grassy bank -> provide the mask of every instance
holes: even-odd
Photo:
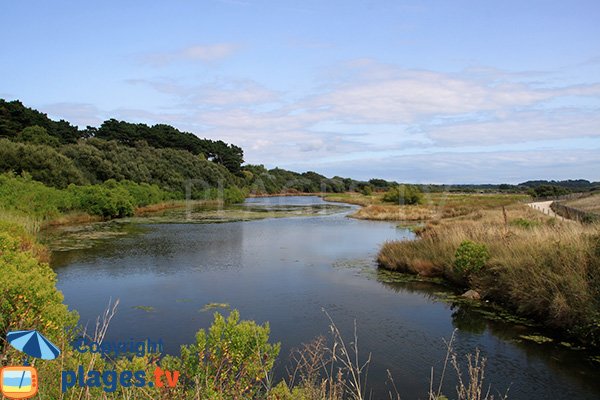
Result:
[[[458,286],[477,290],[484,298],[506,305],[521,315],[533,318],[560,332],[565,333],[591,346],[600,347],[600,229],[598,225],[585,226],[568,221],[562,222],[543,215],[519,203],[506,208],[505,214],[501,208],[481,209],[462,216],[431,221],[418,233],[419,239],[412,241],[397,241],[384,244],[378,256],[378,262],[383,268],[426,276],[441,276]]]
[[[377,193],[368,195],[357,193],[327,194],[323,196],[326,201],[343,202],[363,206],[350,216],[359,219],[397,221],[419,221],[462,216],[478,210],[493,209],[529,199],[529,195],[517,194],[477,194],[443,193],[437,192],[435,193],[423,193],[423,204],[411,205],[392,204],[384,201],[384,193]]]
[[[582,211],[594,213],[600,215],[600,194],[595,194],[593,195],[574,200],[567,201],[562,204]]]

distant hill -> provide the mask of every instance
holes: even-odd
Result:
[[[542,186],[551,186],[560,187],[568,190],[572,192],[582,192],[600,189],[600,182],[591,182],[587,180],[581,179],[575,180],[563,180],[559,181],[553,180],[532,180],[521,183],[517,186],[520,186],[534,189]]]

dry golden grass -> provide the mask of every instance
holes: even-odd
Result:
[[[102,221],[104,219],[99,216],[95,216],[82,212],[72,212],[67,214],[63,214],[53,219],[48,221],[44,221],[42,225],[42,229],[47,227],[51,227],[67,225],[83,224],[86,223]]]
[[[465,215],[478,210],[496,208],[516,203],[530,198],[526,195],[512,194],[471,194],[449,193],[426,193],[424,205],[404,205],[392,204],[383,202],[383,192],[367,196],[358,193],[328,194],[324,198],[329,201],[344,202],[364,206],[350,216],[359,219],[401,221],[419,221],[436,219],[449,218]]]
[[[223,204],[222,200],[216,199],[212,200],[192,200],[188,201],[184,200],[173,200],[165,202],[139,207],[136,209],[134,214],[136,217],[145,216],[155,213],[167,210],[183,208],[189,205],[193,207],[215,207],[222,206]]]
[[[325,194],[321,195],[326,201],[339,202],[363,206],[367,206],[371,204],[377,204],[381,203],[380,195],[373,195],[367,196],[359,193],[353,192],[349,192],[347,193]]]
[[[564,205],[578,209],[584,211],[600,214],[600,194],[596,194],[591,196],[569,201],[563,203]]]
[[[378,220],[403,221],[417,221],[435,218],[437,213],[433,208],[418,205],[412,206],[384,205],[368,205],[351,214],[351,217],[359,219]]]
[[[163,211],[165,210],[185,207],[185,200],[180,200],[176,201],[175,200],[171,201],[155,204],[153,204],[136,208],[134,216],[142,216],[146,214]]]
[[[433,275],[442,276],[454,282],[479,290],[484,297],[507,304],[521,314],[537,318],[551,326],[571,331],[591,326],[590,330],[581,334],[600,334],[599,316],[600,310],[600,225],[583,225],[551,218],[520,204],[507,208],[507,221],[501,209],[480,211],[456,218],[430,222],[419,234],[420,239],[411,241],[388,242],[381,249],[378,259],[381,266],[388,269],[429,276]],[[467,278],[456,273],[454,267],[454,256],[459,245],[466,240],[485,244],[491,257],[481,272]]]

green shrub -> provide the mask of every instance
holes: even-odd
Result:
[[[247,194],[245,190],[240,189],[234,186],[234,187],[224,189],[223,194],[223,202],[226,204],[232,204],[243,203],[245,199]]]
[[[24,128],[16,137],[16,140],[20,142],[31,143],[29,144],[48,145],[54,147],[58,147],[60,144],[60,140],[56,137],[52,136],[48,134],[46,129],[39,126],[35,125]]]
[[[16,234],[21,229],[3,225],[0,230],[0,336],[5,337],[7,332],[12,330],[33,329],[38,329],[52,341],[62,336],[64,328],[76,324],[77,314],[69,311],[63,303],[63,296],[55,287],[55,274],[48,264],[40,262],[34,253],[35,245],[32,238]],[[0,354],[5,354],[6,341],[1,341],[0,346]],[[14,357],[22,357],[15,352]]]
[[[68,191],[72,193],[77,204],[77,209],[84,211],[92,215],[97,215],[106,218],[112,218],[132,216],[135,208],[134,203],[135,201],[128,191],[122,187],[118,187],[111,188],[100,185],[78,186],[70,185]]]
[[[485,265],[489,259],[490,256],[487,248],[485,244],[477,243],[467,240],[465,240],[460,244],[455,253],[454,266],[455,271],[463,275],[468,275],[479,272]]]
[[[41,183],[33,180],[29,174],[24,173],[20,176],[12,173],[0,174],[0,208],[5,210],[16,211],[37,217],[43,219],[50,219],[59,216],[61,212],[67,211],[73,208],[73,199],[71,195],[65,191],[50,187],[48,187]]]
[[[143,183],[139,184],[131,181],[125,180],[118,182],[113,179],[109,179],[102,185],[112,190],[119,189],[127,191],[132,197],[134,206],[138,207],[159,203],[166,200],[172,199],[173,195],[161,189],[156,185],[151,185],[147,183]]]
[[[365,185],[360,189],[360,193],[366,196],[368,196],[372,195],[373,191],[373,188],[369,185]]]
[[[34,179],[47,185],[59,188],[66,188],[70,183],[79,184],[88,183],[81,172],[70,159],[66,157],[51,146],[21,143],[17,143],[4,139],[0,139],[0,172],[7,172],[12,171],[18,174],[25,172],[29,173]]]
[[[523,218],[517,218],[511,221],[510,220],[510,225],[526,229],[531,229],[535,227],[540,226],[540,223],[537,221],[530,220]]]
[[[383,198],[383,201],[388,202],[407,205],[413,205],[422,204],[424,200],[423,194],[420,188],[412,185],[399,185],[394,187],[393,187],[386,192]]]
[[[261,326],[252,321],[240,321],[238,311],[233,310],[227,318],[218,313],[214,314],[214,322],[207,332],[202,329],[196,334],[196,344],[181,347],[181,358],[166,356],[162,363],[165,368],[179,369],[185,387],[194,387],[196,393],[200,394],[202,398],[219,399],[249,399],[260,398],[264,390],[266,381],[280,350],[280,344],[268,344],[270,329],[268,323]]]

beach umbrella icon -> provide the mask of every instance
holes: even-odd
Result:
[[[60,354],[60,350],[40,333],[35,330],[24,330],[22,331],[15,331],[7,333],[7,341],[16,349],[32,357],[47,360],[51,360],[56,358]]]

